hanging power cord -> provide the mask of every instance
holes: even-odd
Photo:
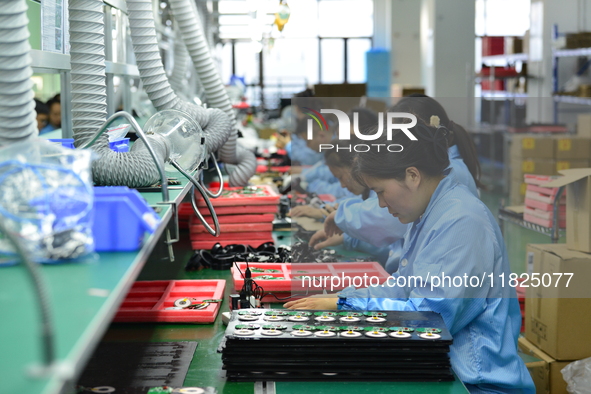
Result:
[[[43,362],[46,368],[52,365],[55,359],[55,346],[53,325],[50,311],[48,291],[44,280],[41,275],[39,267],[33,262],[28,252],[16,235],[6,228],[4,222],[0,220],[0,233],[4,234],[14,246],[17,252],[21,257],[26,269],[33,282],[34,288],[37,295],[36,297],[41,317],[41,337],[43,352]]]

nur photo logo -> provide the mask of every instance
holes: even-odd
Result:
[[[334,109],[321,109],[318,111],[308,107],[304,107],[306,115],[310,117],[307,123],[307,139],[311,141],[314,137],[314,133],[313,129],[315,123],[322,131],[330,129],[328,123],[322,114],[333,114],[337,117],[338,130],[335,137],[340,140],[351,140],[353,134],[357,140],[366,141],[374,141],[381,137],[386,130],[386,136],[388,141],[392,140],[393,131],[396,130],[402,131],[412,142],[418,140],[409,129],[413,128],[417,124],[417,120],[416,116],[410,113],[402,112],[389,112],[385,114],[379,112],[377,128],[370,134],[362,133],[359,128],[359,117],[357,112],[353,112],[353,122],[346,113],[340,110]],[[374,149],[379,152],[382,147],[394,153],[403,151],[403,146],[399,144],[352,144],[347,147],[337,146],[337,151],[342,150],[352,151],[363,153]],[[318,150],[320,152],[336,148],[333,144],[320,144]],[[405,123],[397,123],[405,119],[411,120]]]

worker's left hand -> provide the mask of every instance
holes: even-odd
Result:
[[[283,306],[288,309],[301,309],[324,310],[334,310],[338,309],[337,306],[338,298],[333,294],[322,294],[294,301],[287,302]]]
[[[344,240],[344,235],[342,234],[337,234],[330,237],[321,242],[315,243],[313,246],[315,250],[317,250],[333,246],[337,246],[343,244]]]

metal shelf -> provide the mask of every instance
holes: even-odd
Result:
[[[591,56],[591,48],[577,48],[575,49],[567,49],[553,50],[553,56],[556,57],[572,57],[587,56]]]
[[[126,4],[124,0],[104,0],[104,3],[110,6],[120,10],[126,14],[127,14],[127,9]]]
[[[518,54],[507,54],[490,56],[486,56],[482,57],[482,63],[486,65],[491,65],[495,62],[495,65],[499,63],[504,62],[508,64],[510,63],[514,63],[518,61],[528,61],[529,56],[525,53],[520,53]]]
[[[515,99],[522,98],[526,98],[529,96],[525,93],[515,93],[503,91],[482,91],[481,96],[482,98],[498,100]]]
[[[582,105],[591,106],[591,98],[582,97],[574,96],[570,96],[554,95],[553,98],[555,102],[574,104]]]
[[[553,227],[545,227],[523,220],[523,214],[508,210],[502,206],[499,209],[498,216],[499,222],[505,221],[519,226],[545,235],[550,237],[553,243],[557,243],[560,237],[566,233],[566,230],[558,228],[558,208],[559,202],[563,194],[565,187],[560,187],[557,193],[556,193],[553,205]]]
[[[137,66],[132,64],[118,63],[109,61],[105,61],[105,71],[107,74],[111,74],[125,76],[139,77],[139,70]]]
[[[30,50],[31,62],[31,66],[36,73],[38,69],[45,70],[55,70],[56,72],[63,71],[70,71],[70,56],[65,54],[58,53],[46,51],[36,50]]]

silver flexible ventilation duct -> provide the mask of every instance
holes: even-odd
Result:
[[[28,20],[26,14],[27,8],[26,1],[0,0],[0,146],[6,145],[38,136],[35,112],[34,96],[31,78],[32,74],[29,41]]]
[[[163,66],[158,45],[151,0],[127,0],[127,5],[132,41],[138,67],[144,88],[150,99],[157,110],[170,109],[176,109],[185,112],[198,122],[206,134],[206,145],[209,152],[215,152],[226,142],[233,129],[233,122],[223,111],[213,108],[208,109],[183,101],[175,94],[170,85]]]
[[[235,125],[235,117],[232,107],[217,70],[213,62],[203,31],[201,21],[197,13],[196,6],[192,0],[169,0],[175,18],[200,80],[204,87],[208,105],[215,108],[220,108],[229,116]],[[230,174],[230,182],[231,186],[240,185],[246,185],[248,181],[256,171],[256,159],[252,153],[237,144],[237,131],[233,126],[229,139],[219,152],[222,161],[229,164],[238,164]]]
[[[70,0],[69,5],[71,74],[72,88],[72,108],[73,132],[76,146],[84,146],[95,134],[105,121],[107,112],[105,76],[104,27],[103,0]],[[156,183],[161,179],[153,160],[143,142],[137,141],[129,153],[118,153],[110,150],[107,135],[103,133],[92,148],[99,156],[93,163],[93,179],[97,185],[126,185],[132,187],[147,186]],[[163,164],[167,155],[167,148],[154,140],[153,148]]]

